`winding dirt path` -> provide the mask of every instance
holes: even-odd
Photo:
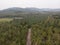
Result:
[[[28,29],[27,40],[26,45],[31,45],[31,29]]]

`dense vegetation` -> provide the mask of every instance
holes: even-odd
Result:
[[[2,17],[4,19],[5,17],[5,22],[1,21],[0,24],[0,45],[26,45],[26,41],[28,30],[30,27],[32,31],[30,32],[32,32],[31,39],[31,45],[60,45],[60,18],[58,13],[57,16],[49,13],[45,14],[39,13],[32,13],[34,14],[30,13],[28,14],[22,14],[10,15],[6,15],[5,13],[5,16],[0,16],[1,18],[0,17],[0,21]],[[12,18],[14,19],[8,22],[7,20],[6,22],[6,18],[8,18],[12,19]],[[22,17],[24,19],[20,19],[18,17]],[[18,19],[15,19],[15,17],[17,17]],[[16,16],[16,15],[17,15],[18,16]]]
[[[60,45],[60,19],[50,19],[52,18],[46,20],[42,22],[41,22],[38,24],[33,25],[32,28],[32,37],[31,35],[32,39],[32,45]]]
[[[0,45],[25,45],[26,41],[27,29],[27,25],[25,23],[21,23],[16,21],[10,21],[12,22],[8,22],[0,23]]]

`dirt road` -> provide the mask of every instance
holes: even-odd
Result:
[[[27,40],[26,45],[31,45],[31,29],[28,29]]]

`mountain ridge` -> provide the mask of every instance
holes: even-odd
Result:
[[[2,10],[0,10],[0,15],[5,15],[10,14],[14,14],[14,15],[18,13],[18,14],[22,13],[22,14],[35,13],[41,13],[45,14],[49,12],[50,12],[54,13],[52,12],[56,13],[56,12],[60,13],[60,9],[55,9],[43,8],[42,9],[36,8],[31,8],[33,7],[29,8],[23,8],[15,7],[11,7],[13,8],[9,8]]]
[[[15,7],[11,7],[13,8],[9,8],[2,10],[0,10],[1,11],[8,11],[6,10],[11,11],[18,11],[16,10],[21,11],[60,11],[60,9],[56,9],[44,8],[40,8],[42,9],[38,8],[30,7],[32,8],[28,7],[30,8],[23,8]]]

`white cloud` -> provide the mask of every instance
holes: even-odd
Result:
[[[31,7],[44,8],[60,8],[60,0],[0,0],[0,9],[3,9],[11,7]]]

